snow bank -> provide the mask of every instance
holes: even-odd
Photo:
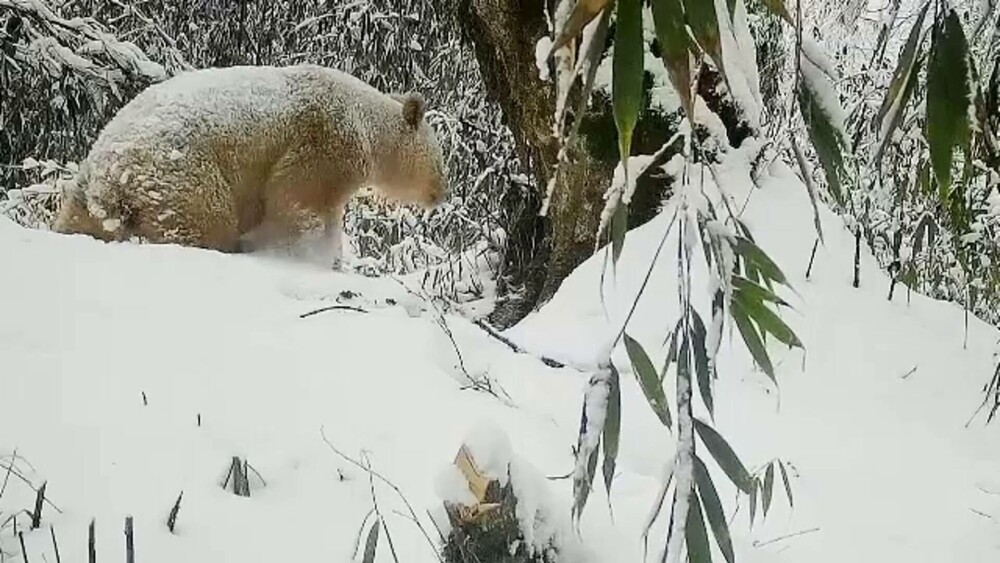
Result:
[[[967,347],[963,347],[964,311],[948,303],[898,291],[893,302],[887,301],[889,280],[866,250],[861,255],[861,288],[852,288],[854,238],[831,211],[821,208],[827,243],[818,249],[810,279],[804,276],[815,238],[808,192],[786,165],[777,162],[763,178],[760,190],[752,188],[740,150],[733,153],[719,175],[738,210],[747,202],[743,218],[762,247],[784,269],[797,293],[782,294],[796,308],[782,315],[807,345],[804,353],[770,345],[778,376],[777,388],[754,365],[738,334],[727,325],[719,358],[714,421],[753,472],[778,457],[790,467],[795,509],[790,509],[779,484],[767,520],[749,530],[746,502],[737,508],[734,488],[714,465],[710,465],[728,514],[736,513],[731,527],[739,561],[785,562],[995,560],[1000,554],[995,519],[1000,516],[1000,496],[985,491],[1000,492],[1000,426],[983,427],[981,418],[964,426],[982,399],[981,390],[992,372],[998,331],[971,317]],[[601,261],[593,259],[576,270],[564,283],[559,293],[543,308],[509,331],[507,335],[534,352],[595,370],[594,351],[603,346],[605,334],[622,324],[670,218],[666,214],[629,233],[614,279],[608,274],[603,291],[608,317],[600,300]],[[620,473],[611,497],[618,527],[639,531],[662,478],[662,466],[671,461],[674,441],[646,404],[621,345],[612,356],[622,373],[623,442],[618,462]],[[666,355],[665,337],[677,318],[676,259],[677,237],[674,229],[627,331],[645,346],[657,367]],[[700,249],[695,249],[694,302],[704,315],[709,311],[710,286]],[[603,486],[584,514],[583,533],[597,534],[604,519]],[[662,547],[667,517],[662,517],[650,536],[651,546]],[[706,190],[718,197],[706,174],[693,170],[690,178],[706,178]],[[673,381],[668,378],[667,397],[674,396]]]

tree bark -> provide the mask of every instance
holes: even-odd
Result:
[[[547,301],[573,270],[594,253],[605,192],[618,162],[617,135],[608,94],[594,92],[575,145],[567,148],[568,162],[563,163],[546,218],[538,215],[544,191],[554,172],[560,143],[553,133],[554,83],[541,80],[535,58],[535,44],[549,32],[546,13],[555,10],[554,0],[449,0],[457,5],[456,18],[466,42],[472,45],[489,96],[500,105],[506,125],[512,130],[521,159],[530,166],[537,190],[511,190],[500,204],[517,218],[508,236],[504,272],[497,286],[501,296],[490,321],[497,326],[510,326]],[[651,154],[659,150],[679,127],[680,113],[668,114],[652,105],[649,96],[653,76],[646,73],[646,94],[633,139],[633,154]],[[751,132],[716,71],[706,68],[699,79],[698,92],[726,125],[730,145],[738,146]],[[672,188],[671,181],[655,171],[638,179],[637,189],[630,206],[628,224],[632,229],[653,218]],[[658,164],[662,164],[675,154],[670,151]],[[568,107],[576,107],[572,95]]]
[[[538,191],[532,194],[512,194],[505,206],[518,208],[517,228],[509,235],[506,262],[508,274],[501,284],[501,291],[518,289],[518,296],[500,301],[491,321],[501,326],[513,324],[552,296],[563,279],[593,253],[604,192],[610,182],[614,166],[596,159],[579,146],[570,147],[568,163],[564,164],[546,217],[539,217],[542,194],[552,176],[560,145],[552,132],[555,97],[553,83],[541,80],[534,55],[536,41],[549,33],[545,12],[545,3],[554,8],[550,0],[458,0],[458,21],[467,40],[472,44],[490,97],[501,106],[506,124],[512,129],[521,158],[530,166]]]

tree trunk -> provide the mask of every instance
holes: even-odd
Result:
[[[556,166],[559,144],[552,132],[555,98],[554,83],[542,81],[536,64],[535,45],[540,38],[549,34],[545,10],[555,10],[554,0],[450,0],[457,3],[456,19],[466,41],[473,45],[488,95],[501,106],[506,124],[512,131],[522,160],[529,164],[538,190],[511,190],[499,205],[517,218],[508,236],[504,273],[498,283],[500,298],[490,321],[499,326],[510,326],[551,298],[563,280],[578,266],[593,254],[605,194],[619,159],[616,129],[608,93],[595,91],[581,125],[576,145],[568,148],[568,163],[564,163],[546,217],[539,217],[542,195]],[[648,71],[644,79],[644,100],[633,138],[632,154],[653,154],[679,129],[680,112],[668,113],[651,102],[650,90],[654,79]],[[737,146],[751,133],[717,73],[706,67],[700,78],[697,91],[726,125],[730,145]],[[655,171],[640,178],[629,210],[628,227],[632,229],[653,218],[672,189],[671,180]],[[656,164],[664,164],[682,147],[680,142]],[[571,95],[570,108],[576,105]]]
[[[611,180],[614,165],[595,159],[578,145],[569,149],[569,163],[565,164],[546,217],[539,217],[542,193],[512,194],[504,204],[509,209],[516,206],[519,216],[515,232],[509,233],[505,279],[501,280],[501,291],[517,292],[517,297],[500,300],[492,321],[501,326],[513,324],[553,295],[563,279],[593,253],[604,192]],[[473,46],[490,97],[501,106],[506,124],[512,129],[522,159],[529,164],[539,191],[543,191],[553,173],[559,146],[551,131],[555,104],[553,83],[541,81],[534,54],[536,41],[548,34],[544,0],[459,0],[458,21],[466,38]]]

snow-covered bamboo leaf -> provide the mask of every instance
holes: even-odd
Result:
[[[756,362],[772,381],[776,381],[774,369],[759,332],[750,319],[748,314],[742,307],[739,302],[734,300],[730,309],[730,313],[748,349]]]
[[[842,183],[842,176],[844,172],[844,142],[842,134],[830,113],[819,100],[821,85],[812,84],[804,73],[798,96],[800,111],[807,128],[808,135],[823,169],[831,194],[838,205],[844,205],[845,199]],[[803,67],[811,64],[804,60]]]
[[[707,468],[698,456],[694,456],[694,474],[699,496],[703,502],[706,516],[720,549],[727,563],[733,563],[735,559],[731,536],[722,503]]]
[[[621,402],[619,374],[614,365],[609,365],[609,371],[608,390],[609,394],[605,421],[602,438],[604,456],[602,470],[606,489],[610,495],[612,482],[614,475],[619,446],[621,423]]]
[[[725,76],[722,54],[722,46],[718,19],[714,0],[684,0],[686,19],[695,39],[701,47],[705,51]]]
[[[788,307],[788,303],[778,296],[771,290],[747,279],[741,276],[733,276],[732,280],[733,286],[735,291],[739,291],[749,298],[759,301],[765,301]]]
[[[780,460],[778,463],[785,489],[788,500],[791,507],[794,507],[794,501],[793,497],[792,490],[786,468]]]
[[[587,456],[587,463],[586,480],[574,480],[574,499],[573,514],[577,519],[581,515],[584,509],[593,485],[593,478],[596,472],[598,456],[598,451],[596,448]]]
[[[685,538],[687,545],[689,563],[711,563],[711,548],[707,531],[697,495],[693,494],[689,499],[687,519],[685,527]]]
[[[714,458],[736,487],[745,493],[749,493],[752,483],[752,478],[733,450],[723,437],[711,427],[697,418],[693,418],[694,426],[702,441]]]
[[[617,6],[614,48],[612,58],[612,110],[618,133],[620,159],[627,174],[628,168],[626,164],[630,152],[632,135],[641,108],[643,92],[644,47],[642,32],[642,0],[617,0]]]
[[[367,537],[363,559],[363,563],[374,563],[375,557],[380,531],[380,519],[376,518],[371,528]]]
[[[752,528],[754,522],[757,508],[758,488],[756,480],[751,480],[750,489],[748,493],[749,499],[750,524]]]
[[[762,490],[762,507],[765,518],[770,508],[771,501],[773,496],[774,474],[774,463],[768,465],[768,467],[765,473]]]
[[[612,259],[614,264],[617,264],[624,246],[625,237],[627,232],[627,226],[628,216],[625,202],[619,201],[612,216],[610,229],[612,248]]]
[[[902,50],[892,79],[876,118],[876,124],[879,128],[881,139],[876,157],[881,154],[893,131],[898,125],[904,109],[916,82],[917,68],[917,63],[920,58],[919,49],[923,23],[931,2],[928,0],[922,8]]]
[[[648,355],[640,343],[625,333],[623,336],[629,358],[632,365],[633,371],[648,402],[663,424],[669,428],[673,427],[668,403],[659,377]]]
[[[735,247],[736,252],[742,256],[758,272],[766,278],[787,286],[787,279],[782,271],[772,259],[758,246],[750,240],[742,237],[738,237]]]
[[[968,76],[968,47],[959,16],[952,7],[939,11],[933,27],[932,42],[927,77],[927,97],[926,118],[927,136],[934,175],[941,193],[948,194],[951,184],[952,163],[956,146],[966,150],[969,140],[969,114],[970,94]]]
[[[693,105],[691,89],[691,76],[689,38],[685,26],[682,0],[658,0],[651,3],[654,23],[663,61],[674,89],[680,97],[685,114],[692,119]]]
[[[613,3],[613,0],[578,0],[562,28],[553,43],[552,51],[562,47],[581,33],[584,27]]]
[[[734,307],[742,310],[756,323],[762,333],[772,334],[776,339],[790,347],[802,347],[802,342],[786,323],[764,303],[749,296],[740,290],[736,290],[733,295]]]
[[[701,396],[710,415],[714,417],[714,405],[712,393],[712,386],[713,376],[706,346],[707,335],[705,326],[699,314],[692,310],[692,340],[691,344],[695,370]]]
[[[577,444],[575,453],[576,461],[573,474],[574,502],[572,512],[574,517],[580,517],[585,506],[593,485],[599,453],[601,441],[607,421],[608,405],[611,393],[610,385],[611,371],[604,367],[601,372],[592,376],[585,394],[581,415]]]

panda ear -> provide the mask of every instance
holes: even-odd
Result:
[[[424,116],[425,110],[425,102],[423,97],[418,93],[408,93],[402,101],[402,111],[405,122],[414,129],[418,127]]]

